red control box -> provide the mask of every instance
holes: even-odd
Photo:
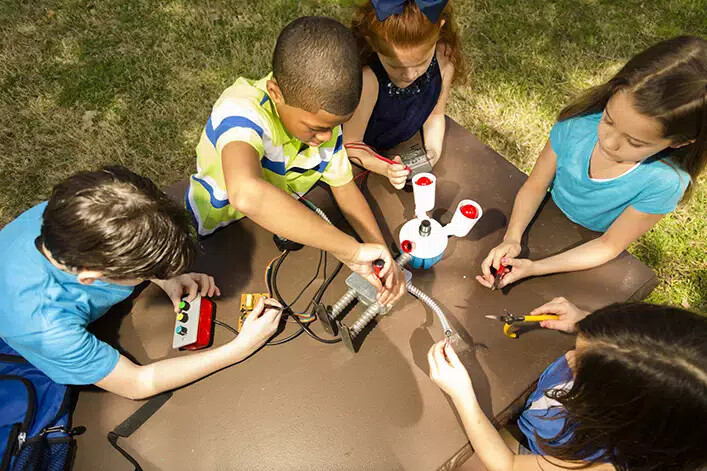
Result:
[[[181,350],[198,350],[210,346],[213,342],[213,336],[215,312],[215,302],[197,295],[195,299],[189,302],[184,298],[180,304],[180,311],[177,315],[175,329],[173,339],[173,348]]]

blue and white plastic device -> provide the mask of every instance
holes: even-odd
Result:
[[[443,226],[437,221],[429,217],[426,213],[434,209],[435,199],[436,177],[430,173],[421,173],[414,176],[412,180],[415,205],[415,218],[404,224],[399,235],[401,250],[413,256],[408,265],[413,268],[428,269],[442,259],[445,250],[450,236],[465,237],[482,216],[483,212],[479,204],[467,198],[459,203],[449,224]]]

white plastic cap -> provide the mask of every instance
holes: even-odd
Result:
[[[483,210],[477,202],[469,199],[465,199],[460,202],[457,207],[450,223],[444,227],[445,233],[448,235],[452,235],[458,237],[465,237],[483,215]]]
[[[427,212],[434,209],[435,199],[436,177],[430,173],[419,173],[413,177],[412,181],[415,206],[415,214],[419,217],[425,217]]]

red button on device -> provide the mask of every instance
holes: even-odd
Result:
[[[421,186],[426,186],[432,184],[432,180],[424,175],[416,180],[416,184],[417,184]]]
[[[465,217],[472,219],[476,219],[478,216],[478,211],[476,207],[470,204],[468,204],[461,207],[460,210]]]

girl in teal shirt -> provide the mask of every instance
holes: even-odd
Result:
[[[592,268],[615,258],[632,242],[649,230],[666,214],[674,210],[707,162],[707,41],[699,37],[682,36],[661,42],[636,55],[609,82],[589,90],[562,111],[528,179],[518,193],[503,242],[493,249],[482,263],[483,276],[476,277],[480,284],[491,288],[494,279],[490,267],[498,268],[502,262],[509,271],[501,281],[500,288],[526,277]],[[603,232],[600,237],[560,254],[541,260],[515,258],[520,254],[522,235],[549,190],[555,203],[571,220],[591,230]]]

